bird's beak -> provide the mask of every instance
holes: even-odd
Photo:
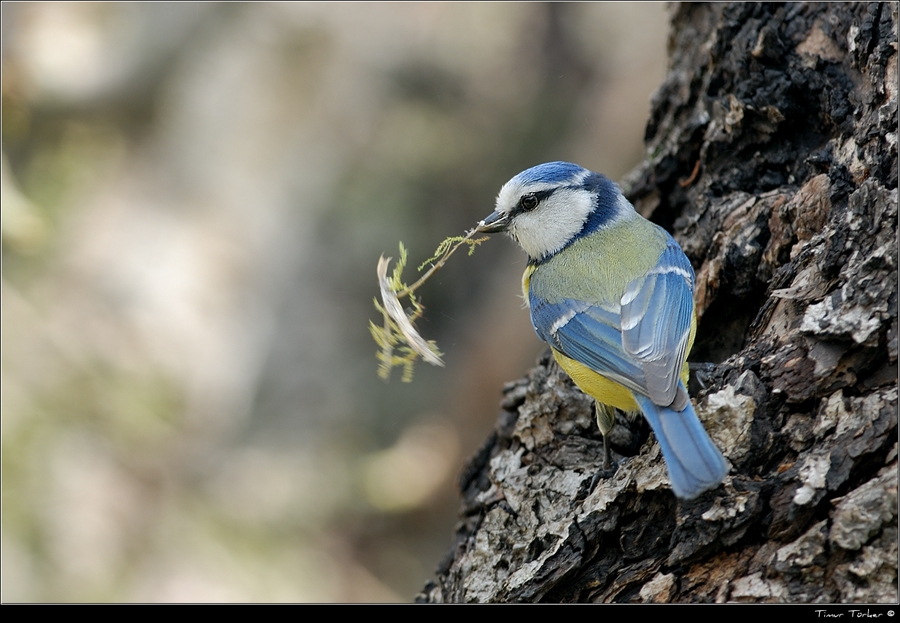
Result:
[[[483,233],[492,233],[503,232],[507,230],[511,219],[509,214],[502,214],[498,211],[494,211],[476,226],[476,232]]]

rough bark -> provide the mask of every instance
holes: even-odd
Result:
[[[692,389],[699,416],[733,467],[723,486],[687,503],[671,494],[659,447],[641,419],[630,423],[620,417],[614,441],[621,458],[615,474],[600,477],[602,446],[588,400],[547,356],[523,379],[506,386],[496,429],[459,478],[463,501],[455,544],[419,601],[672,602],[897,602],[897,4],[842,4],[682,4],[672,14],[669,75],[656,94],[646,136],[648,159],[622,184],[639,211],[672,230],[696,268],[699,332],[691,361],[716,362],[702,389]]]

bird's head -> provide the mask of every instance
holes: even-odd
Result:
[[[521,172],[506,183],[498,194],[495,211],[479,223],[475,230],[486,233],[507,232],[518,242],[532,260],[539,261],[553,255],[581,236],[587,235],[621,217],[634,214],[634,210],[615,184],[603,176],[575,164],[560,161],[542,164]]]

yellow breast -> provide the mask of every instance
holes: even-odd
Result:
[[[614,407],[626,412],[639,412],[639,407],[631,391],[617,382],[609,380],[586,366],[566,356],[555,349],[552,350],[554,357],[559,365],[572,379],[581,390],[600,402]]]

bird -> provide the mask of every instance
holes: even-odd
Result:
[[[514,176],[499,190],[494,211],[476,225],[477,233],[508,233],[529,256],[523,279],[523,290],[535,332],[551,348],[554,359],[582,391],[594,399],[598,424],[604,440],[604,465],[609,466],[608,434],[615,424],[615,408],[633,417],[642,412],[661,446],[673,492],[679,498],[688,500],[720,485],[728,471],[727,463],[698,418],[687,391],[688,373],[687,358],[695,337],[696,321],[693,298],[695,276],[690,261],[668,231],[640,216],[615,183],[604,176],[572,163],[557,161],[537,165]]]

